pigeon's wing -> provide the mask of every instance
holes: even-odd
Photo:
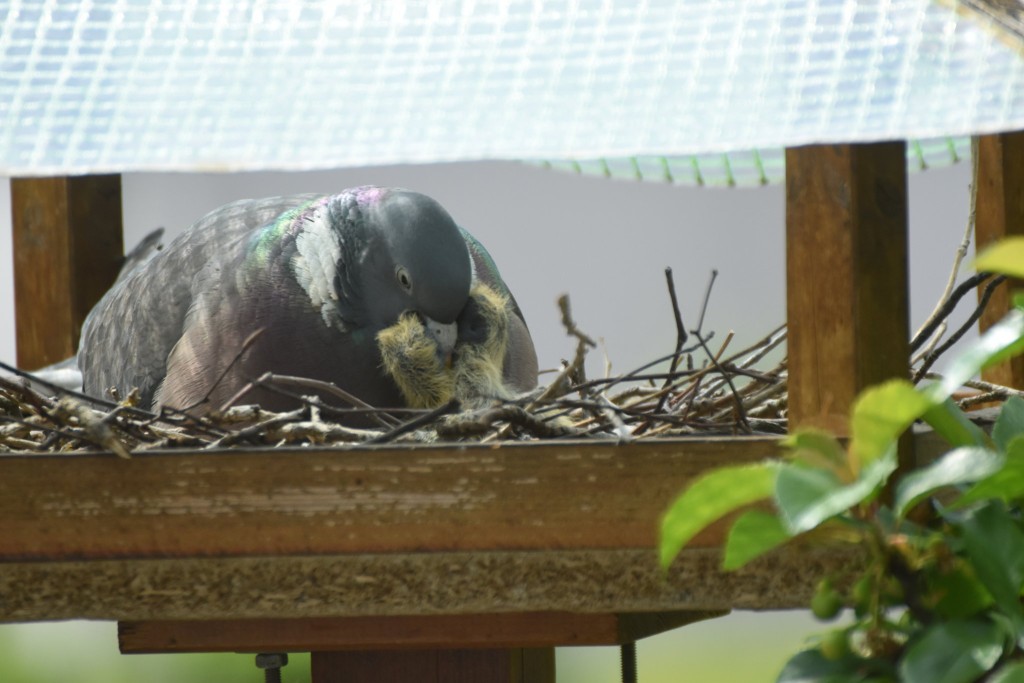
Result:
[[[227,339],[243,332],[232,315],[237,314],[241,300],[235,279],[237,263],[226,262],[227,256],[240,254],[244,246],[236,241],[235,245],[225,245],[221,257],[209,259],[195,276],[192,302],[186,314],[179,337],[167,354],[165,376],[154,393],[154,404],[184,409],[193,408],[208,395],[217,379],[228,369],[242,349],[243,340]],[[242,234],[236,240],[248,241],[248,235]]]
[[[163,240],[164,228],[160,227],[150,232],[129,252],[125,256],[116,281],[124,279],[147,263],[164,248]]]
[[[35,376],[56,386],[73,391],[81,392],[83,383],[82,376],[78,363],[78,354],[57,363],[32,371]],[[124,257],[121,268],[113,286],[143,265],[157,253],[163,247],[162,240],[164,228],[157,228],[148,234],[128,253]],[[40,387],[44,392],[46,387]]]
[[[538,362],[534,345],[526,321],[512,293],[502,278],[494,261],[484,246],[466,230],[460,227],[473,263],[474,279],[486,284],[507,297],[514,315],[510,316],[508,345],[505,357],[503,374],[505,382],[517,391],[528,391],[536,387],[538,374]]]
[[[314,194],[234,202],[207,214],[162,250],[152,252],[114,285],[90,313],[85,322],[78,356],[85,393],[103,397],[111,386],[124,395],[133,388],[139,388],[142,406],[150,406],[155,390],[165,376],[167,356],[181,336],[187,314],[195,302],[195,285],[201,271],[241,259],[247,236],[285,211],[313,198]]]

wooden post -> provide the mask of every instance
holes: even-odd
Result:
[[[994,242],[1009,236],[1024,236],[1024,132],[1000,134],[978,137],[976,166],[975,225],[976,248],[979,252]],[[1012,290],[1024,288],[1024,282],[1014,280],[996,287],[987,307],[978,321],[982,331],[999,321],[1010,309]],[[1017,356],[1004,363],[985,369],[982,374],[985,380],[1008,387],[1024,388],[1024,356]],[[983,287],[979,291],[980,298]]]
[[[121,652],[127,654],[208,652],[355,652],[407,650],[424,651],[430,650],[526,648],[532,650],[558,646],[621,645],[707,619],[723,616],[728,610],[667,610],[655,612],[598,612],[580,613],[562,610],[489,612],[470,614],[414,614],[414,606],[407,615],[359,616],[298,618],[294,617],[118,621],[118,639]]]
[[[786,149],[787,216],[787,299],[790,427],[815,426],[847,434],[849,412],[857,393],[870,384],[909,374],[909,353],[907,197],[904,142],[850,145],[823,145]]]
[[[90,309],[114,281],[123,258],[121,184],[119,175],[10,179],[11,192],[14,258],[17,361],[21,368],[34,369],[68,358],[75,353],[84,320]]]
[[[517,649],[371,651],[367,652],[314,652],[311,656],[311,677],[313,683],[555,683],[554,647],[541,648]]]

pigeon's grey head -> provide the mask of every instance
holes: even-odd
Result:
[[[294,236],[295,252],[291,260],[293,275],[309,296],[312,304],[320,309],[324,322],[369,342],[377,332],[395,324],[403,313],[415,313],[437,343],[439,355],[450,353],[457,339],[457,318],[469,300],[473,275],[470,255],[461,231],[444,208],[431,198],[409,190],[364,186],[312,201],[281,219],[293,226],[288,231]]]
[[[376,300],[374,306],[379,322],[391,325],[403,311],[411,311],[442,324],[453,323],[468,302],[472,278],[472,268],[468,249],[458,227],[444,208],[430,197],[409,190],[394,189],[381,191],[378,199],[368,203],[364,210],[368,239],[365,267],[368,285]]]

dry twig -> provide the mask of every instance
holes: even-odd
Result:
[[[588,352],[599,345],[576,325],[567,295],[559,298],[560,321],[575,343],[573,359],[565,362],[550,383],[532,393],[464,413],[454,401],[431,411],[377,409],[327,382],[267,373],[252,380],[216,411],[202,417],[163,408],[157,414],[134,407],[131,395],[119,404],[86,397],[38,382],[32,385],[0,376],[0,451],[63,452],[103,449],[125,456],[132,451],[160,448],[229,448],[249,444],[375,444],[414,441],[476,440],[489,443],[512,439],[582,438],[649,439],[670,436],[725,434],[778,434],[786,431],[787,377],[785,360],[766,368],[759,365],[787,340],[784,324],[748,347],[726,353],[733,339],[731,331],[715,351],[709,344],[715,333],[702,329],[717,273],[712,271],[695,330],[685,330],[671,270],[665,272],[676,336],[672,352],[620,375],[588,380],[584,369]],[[999,278],[988,279],[982,297],[969,321],[940,344],[941,332],[954,308],[989,276],[974,276],[957,285],[951,284],[963,256],[957,255],[952,278],[932,316],[913,339],[914,349],[923,349],[914,380],[934,377],[929,368],[978,318]],[[297,408],[280,413],[235,404],[256,388],[290,398]],[[974,380],[966,384],[977,392],[961,399],[964,406],[1022,396],[1024,392]],[[702,367],[694,368],[693,354],[700,349],[707,359]],[[31,375],[0,364],[0,368],[31,379]],[[378,428],[358,428],[349,425],[373,421]],[[244,343],[236,362],[256,337],[252,336]],[[667,362],[667,370],[652,369]],[[57,397],[46,396],[38,386]]]

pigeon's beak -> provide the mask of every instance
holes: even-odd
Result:
[[[436,343],[438,357],[446,368],[451,368],[453,360],[453,354],[458,334],[458,322],[444,323],[438,322],[426,316],[422,316],[424,325],[428,335]]]

